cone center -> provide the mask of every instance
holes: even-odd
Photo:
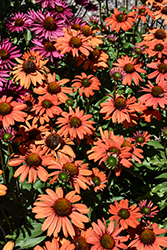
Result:
[[[105,234],[101,237],[100,243],[101,242],[102,247],[105,249],[112,249],[114,247],[115,243],[114,239],[112,238],[114,237],[109,236],[111,235]]]
[[[64,217],[69,215],[70,213],[71,215],[72,206],[70,202],[65,198],[61,198],[57,199],[53,207],[54,210],[57,215]]]
[[[61,143],[61,139],[59,135],[56,133],[52,133],[54,134],[49,134],[51,135],[47,136],[46,141],[47,148],[48,147],[53,150],[54,149]]]

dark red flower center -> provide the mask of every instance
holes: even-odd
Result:
[[[146,9],[145,8],[141,8],[139,11],[139,13],[140,15],[145,13],[146,11]]]
[[[124,66],[124,71],[125,69],[126,73],[133,73],[135,70],[134,66],[132,65],[134,64],[129,63]]]
[[[63,169],[67,172],[70,173],[71,178],[72,177],[78,174],[78,168],[75,164],[68,162],[63,165]]]
[[[34,128],[30,130],[29,133],[29,139],[32,140],[37,139],[37,136],[40,135],[40,130],[39,130],[35,128]]]
[[[165,47],[161,44],[157,44],[156,46],[155,44],[154,51],[162,51],[164,48]]]
[[[41,163],[42,161],[38,154],[34,153],[31,153],[27,155],[25,159],[25,161],[27,164],[28,165],[31,167],[33,166],[38,167]]]
[[[163,14],[167,15],[167,6],[166,6],[161,10],[162,14]]]
[[[158,67],[160,73],[167,73],[167,64],[161,63]]]
[[[144,229],[140,235],[141,236],[139,236],[142,243],[144,244],[151,245],[153,242],[154,244],[155,239],[155,235],[153,231],[149,229]]]
[[[118,214],[121,219],[125,219],[129,218],[130,214],[128,210],[126,209],[121,209]]]
[[[126,101],[123,97],[119,97],[115,99],[115,104],[114,102],[115,108],[120,109],[124,109],[126,105]]]
[[[80,29],[83,34],[87,37],[91,35],[92,34],[92,30],[90,26],[88,25],[84,25],[84,27],[83,25],[81,29]]]
[[[71,126],[76,128],[80,126],[81,124],[81,120],[77,117],[73,117],[71,118],[70,119],[70,124]]]
[[[54,82],[50,82],[48,85],[47,89],[50,94],[57,94],[59,91],[60,93],[61,87],[58,83]]]
[[[154,86],[152,89],[151,94],[155,97],[161,97],[163,93],[164,92],[162,87],[160,86]]]
[[[164,39],[166,37],[166,33],[164,29],[158,29],[155,33],[155,38],[160,39]]]
[[[0,49],[0,57],[3,61],[4,60],[9,58],[9,54],[7,50],[5,49]]]
[[[95,59],[95,58],[99,58],[100,56],[100,51],[98,49],[94,49],[94,50],[90,52],[90,58]]]
[[[3,103],[0,103],[0,115],[4,116],[10,114],[12,111],[12,107],[9,103],[5,102],[1,102]]]
[[[61,137],[56,133],[50,133],[52,134],[48,135],[45,141],[45,142],[47,146],[48,147],[53,150],[54,149],[61,143]]]
[[[121,146],[122,147],[128,147],[132,148],[132,144],[130,142],[126,141],[124,141]]]
[[[116,17],[117,22],[125,22],[127,18],[126,15],[127,14],[118,14]]]
[[[44,100],[43,102],[42,100],[42,105],[44,108],[48,108],[52,107],[52,102],[49,100]]]
[[[67,181],[68,179],[68,174],[64,172],[61,172],[58,176],[59,180],[63,181]]]
[[[78,48],[82,45],[82,42],[80,38],[76,37],[73,37],[71,38],[69,43],[71,47]]]
[[[45,41],[44,47],[46,51],[51,52],[55,51],[55,48],[52,42],[48,41],[46,43]]]
[[[65,198],[60,198],[58,199],[57,199],[53,207],[53,208],[55,212],[58,216],[63,216],[61,217],[68,216],[70,213],[71,215],[72,210],[72,206],[70,202]]]
[[[56,4],[55,9],[58,13],[62,13],[64,10],[62,6],[59,6],[57,5]]]
[[[93,178],[92,176],[92,180],[95,185],[95,186],[99,186],[101,182],[100,178],[98,176],[94,176]]]
[[[101,242],[102,247],[105,249],[110,249],[114,248],[115,244],[115,242],[112,236],[108,235],[109,234],[104,234],[101,238],[100,242]]]
[[[87,87],[89,87],[91,85],[91,81],[90,83],[89,79],[85,78],[83,79],[82,80],[82,86]]]
[[[72,242],[75,246],[75,250],[89,250],[90,248],[89,249],[89,245],[86,241],[86,238],[81,236],[76,236],[72,241]]]
[[[107,164],[110,166],[115,166],[117,164],[117,160],[116,157],[112,156],[109,156],[107,159]]]
[[[80,30],[80,25],[78,23],[74,23],[71,28],[75,30]]]
[[[29,59],[27,60],[23,63],[23,68],[24,72],[29,73],[34,73],[36,70],[36,66],[34,62],[32,61],[34,60]]]
[[[52,31],[55,30],[56,26],[55,21],[52,17],[46,17],[43,22],[42,24],[45,29],[48,30]]]
[[[15,18],[14,25],[15,26],[20,27],[24,25],[24,22],[22,18],[17,18],[16,20]]]
[[[136,138],[136,142],[142,144],[144,141],[145,143],[145,138],[142,136],[137,136]]]
[[[8,133],[3,134],[2,139],[6,141],[10,141],[11,137],[12,139],[12,134],[7,132]]]
[[[110,147],[108,151],[111,152],[112,152],[118,155],[120,152],[118,148],[114,147]]]
[[[122,74],[118,72],[116,72],[111,76],[116,80],[120,80],[122,78]]]
[[[150,215],[151,211],[151,209],[149,207],[145,206],[143,208],[142,206],[141,212],[146,215]]]

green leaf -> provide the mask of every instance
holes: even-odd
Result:
[[[162,174],[154,178],[158,179],[162,179],[161,178],[167,179],[167,173],[162,173]]]
[[[151,141],[147,142],[147,145],[152,146],[156,149],[164,149],[164,146],[163,148],[162,143],[161,145],[158,141],[150,140]]]
[[[27,29],[24,34],[24,38],[26,42],[27,47],[32,37],[31,32],[31,31]]]
[[[162,182],[164,183],[161,183],[156,186],[152,189],[152,193],[156,193],[161,197],[163,197],[164,194],[167,193],[167,182]]]
[[[22,240],[16,241],[15,246],[18,247],[18,246],[22,249],[27,249],[31,247],[33,247],[37,245],[43,241],[47,236],[43,236],[39,237],[31,239],[26,238]]]

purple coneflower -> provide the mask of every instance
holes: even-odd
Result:
[[[18,32],[24,32],[24,29],[26,29],[31,26],[30,25],[32,21],[29,19],[27,14],[18,12],[19,13],[16,13],[12,14],[12,17],[8,18],[7,22],[6,20],[6,25],[8,29],[11,33],[15,31]]]
[[[140,200],[139,206],[140,212],[146,217],[153,217],[157,215],[157,211],[158,212],[160,211],[155,209],[157,209],[157,206],[153,206],[153,202],[151,201],[150,200],[148,204],[147,205],[147,200],[142,200],[141,202]]]
[[[8,80],[4,77],[10,77],[8,73],[9,71],[10,70],[2,69],[0,67],[0,92],[2,89],[3,83],[6,83]]]
[[[125,78],[126,74],[124,70],[120,68],[114,67],[116,68],[112,68],[110,71],[110,75],[114,80],[118,82],[119,81],[123,80]]]
[[[13,140],[15,136],[16,132],[17,131],[13,130],[15,129],[10,127],[6,129],[2,128],[0,131],[0,139],[6,142],[9,142]]]

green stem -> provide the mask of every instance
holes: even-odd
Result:
[[[118,45],[117,56],[117,60],[119,55],[119,51],[121,40],[121,31],[119,29],[118,38]]]
[[[2,213],[4,216],[9,227],[10,232],[11,236],[13,234],[11,225],[9,220],[2,207],[0,207],[0,209],[2,212]]]
[[[3,179],[5,185],[6,183],[5,171],[3,158],[2,152],[2,148],[0,143],[0,158],[2,167],[3,175]]]

